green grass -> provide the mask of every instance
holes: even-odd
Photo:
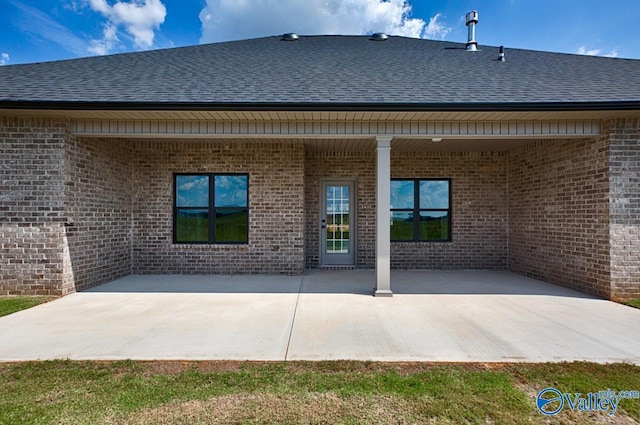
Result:
[[[640,309],[640,298],[635,298],[637,299],[632,299],[624,301],[623,304]]]
[[[27,309],[51,300],[53,299],[53,297],[47,296],[11,296],[7,297],[0,297],[0,317],[14,313],[21,310]]]
[[[321,362],[261,363],[213,362],[88,362],[55,361],[0,365],[0,424],[115,424],[322,423],[367,424],[371,423],[516,424],[546,424],[550,421],[535,409],[535,396],[540,389],[553,386],[565,392],[591,392],[609,388],[631,390],[640,389],[640,367],[626,364],[600,365],[586,363],[486,365],[391,364],[368,362]],[[621,424],[640,421],[640,400],[623,400],[616,415]],[[605,416],[562,411],[552,423],[571,424],[594,423]]]

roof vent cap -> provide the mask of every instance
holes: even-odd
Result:
[[[388,35],[385,33],[380,33],[373,33],[370,37],[369,39],[373,41],[385,41],[388,39]]]
[[[466,17],[466,25],[468,28],[468,40],[466,44],[466,51],[477,51],[477,42],[475,39],[475,28],[478,21],[478,12],[474,10],[466,14],[465,19]]]
[[[281,40],[284,41],[295,41],[299,39],[299,36],[295,33],[286,33],[281,36]]]
[[[499,49],[499,54],[498,61],[505,62],[506,59],[505,58],[504,46],[500,46]]]

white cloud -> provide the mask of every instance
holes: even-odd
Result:
[[[411,7],[407,0],[278,0],[206,0],[206,5],[200,13],[202,28],[201,43],[265,36],[281,34],[287,32],[294,32],[302,34],[363,34],[380,32],[417,38],[424,35],[426,24],[424,20],[410,17]],[[441,25],[438,36],[443,37],[449,29],[435,18],[434,25]]]
[[[579,47],[576,53],[580,55],[596,56],[600,54],[602,50],[600,49],[592,49],[588,50],[584,45]]]
[[[117,28],[122,25],[133,38],[135,45],[139,48],[148,48],[152,46],[155,35],[155,31],[164,21],[167,13],[165,5],[159,0],[143,0],[117,1],[112,5],[105,0],[89,0],[90,7],[95,11],[103,15],[108,21],[105,26],[102,40],[93,40],[89,51],[95,53],[99,51],[104,52],[99,54],[104,54],[110,51],[118,39],[117,34]]]
[[[96,55],[104,55],[110,52],[114,48],[116,44],[119,40],[117,36],[117,27],[110,23],[105,23],[103,30],[103,35],[102,39],[98,40],[92,40],[91,44],[88,48],[89,52]]]
[[[603,56],[608,57],[609,57],[613,58],[618,57],[618,48],[616,47],[608,53]]]
[[[608,53],[604,54],[601,55],[602,51],[602,49],[588,49],[583,45],[578,48],[576,53],[582,55],[595,56],[599,56],[610,57],[614,58],[618,56],[618,49],[617,47],[612,50]]]
[[[438,21],[442,14],[438,13],[430,19],[428,24],[424,30],[424,38],[434,39],[438,38],[444,40],[445,36],[452,30],[447,25]]]
[[[2,53],[0,56],[0,66],[6,65],[9,62],[10,58],[9,54],[7,53]]]

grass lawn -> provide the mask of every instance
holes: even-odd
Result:
[[[623,302],[623,304],[634,307],[640,309],[640,298],[638,298],[629,300]]]
[[[614,416],[564,410],[551,420],[537,411],[534,398],[541,389],[552,386],[566,392],[584,394],[608,389],[625,390],[640,390],[640,367],[626,364],[602,365],[585,363],[543,364],[502,364],[435,365],[423,363],[323,362],[257,363],[222,362],[86,362],[55,361],[27,363],[0,364],[0,424],[288,424],[422,424],[542,424],[635,423],[640,420],[640,400],[622,400]]]
[[[53,300],[56,297],[46,296],[10,296],[4,297],[0,297],[0,317],[8,315],[18,311],[33,307],[40,304]]]

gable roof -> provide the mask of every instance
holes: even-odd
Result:
[[[53,62],[0,67],[0,108],[200,110],[209,109],[339,109],[466,110],[549,110],[640,109],[640,60],[619,59],[543,52],[507,48],[505,62],[498,61],[498,48],[483,46],[476,52],[466,52],[464,44],[393,36],[386,41],[371,41],[368,36],[302,36],[296,41],[282,41],[278,36],[169,49],[103,56]]]

